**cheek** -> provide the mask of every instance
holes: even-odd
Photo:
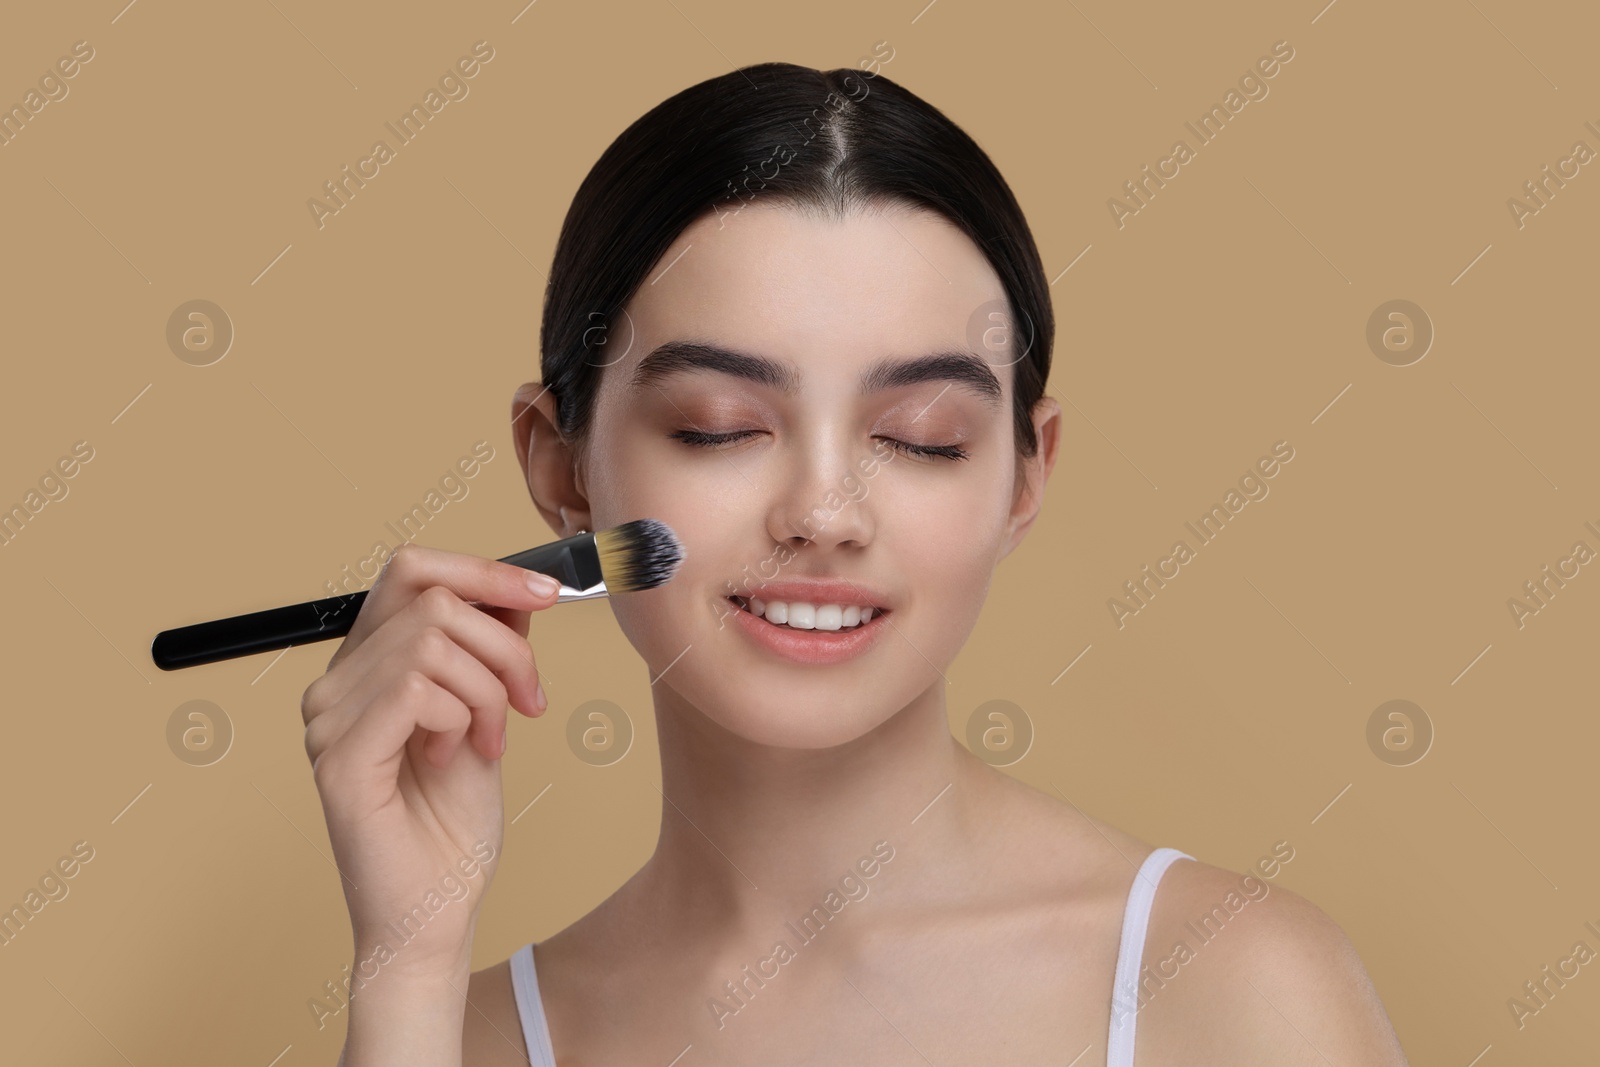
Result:
[[[690,628],[718,627],[715,596],[720,591],[737,592],[726,584],[737,579],[746,561],[753,571],[760,560],[750,557],[752,521],[757,521],[749,493],[738,493],[728,483],[730,479],[745,484],[729,470],[718,476],[705,464],[695,471],[663,445],[650,442],[597,455],[589,490],[595,523],[600,529],[641,518],[655,518],[671,528],[683,547],[683,558],[672,580],[657,588],[610,601],[621,628],[638,650],[659,669],[681,652]]]
[[[605,445],[594,450],[587,487],[597,522],[608,520],[613,524],[645,517],[657,518],[681,532],[723,523],[749,506],[753,494],[738,456],[721,461],[642,427],[632,426],[610,435]]]
[[[874,515],[880,537],[897,546],[896,568],[911,577],[932,574],[947,575],[952,582],[987,582],[1005,535],[1010,501],[1011,467],[1002,470],[974,469],[961,472],[961,476],[936,479],[923,470],[894,482],[892,464],[871,488],[866,504],[878,503]]]

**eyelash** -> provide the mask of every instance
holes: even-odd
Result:
[[[930,446],[916,445],[889,438],[882,438],[893,448],[902,453],[923,457],[962,460],[969,458],[969,453],[958,445]],[[759,431],[743,431],[721,434],[707,433],[690,429],[682,429],[672,432],[668,436],[682,441],[689,446],[711,448],[748,436]]]

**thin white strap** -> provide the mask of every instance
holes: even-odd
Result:
[[[510,965],[513,989],[531,1067],[557,1067],[538,986],[533,953],[534,942],[529,942],[510,957]]]
[[[1176,849],[1162,847],[1152,851],[1137,871],[1125,907],[1113,987],[1106,1067],[1133,1067],[1136,1023],[1139,996],[1137,986],[1150,914],[1158,883],[1168,866],[1176,860],[1195,858]]]

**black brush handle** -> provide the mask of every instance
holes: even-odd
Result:
[[[234,616],[162,631],[152,640],[151,657],[158,668],[170,671],[348,635],[369,590],[352,593]],[[555,577],[565,586],[557,602],[588,598],[603,579],[594,533],[587,532],[508,556],[498,560]]]

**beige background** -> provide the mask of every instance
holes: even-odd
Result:
[[[1010,772],[1146,839],[1240,871],[1287,839],[1297,854],[1278,878],[1340,921],[1364,957],[1413,1063],[1508,1065],[1594,1062],[1600,963],[1589,964],[1519,1032],[1506,1001],[1600,924],[1594,777],[1599,565],[1590,563],[1520,629],[1506,602],[1580,540],[1600,550],[1600,479],[1595,475],[1594,244],[1600,185],[1591,163],[1519,229],[1506,201],[1600,126],[1595,12],[1575,2],[1528,12],[1504,0],[1410,4],[1050,5],[932,4],[535,3],[345,7],[286,0],[236,5],[112,1],[8,10],[0,43],[0,103],[19,101],[81,39],[96,55],[0,154],[6,252],[0,259],[5,375],[0,503],[9,509],[80,439],[95,455],[0,554],[8,701],[0,903],[10,908],[79,840],[95,855],[0,956],[8,1062],[334,1064],[344,1016],[318,1032],[306,1003],[350,961],[350,934],[295,708],[333,649],[320,645],[166,674],[147,655],[158,629],[315,596],[482,438],[496,456],[426,528],[426,544],[498,556],[550,539],[520,488],[506,420],[511,389],[534,375],[543,275],[572,192],[599,152],[637,115],[692,82],[766,59],[848,67],[889,41],[888,74],[944,110],[991,153],[1030,216],[1060,321],[1051,386],[1066,410],[1063,452],[1041,522],[1000,572],[976,634],[948,675],[952,731],[991,699],[1023,708],[1037,736]],[[647,675],[602,603],[578,603],[533,623],[553,714],[514,726],[506,765],[508,817],[507,851],[475,943],[478,967],[569,924],[630,874],[653,847],[660,809]],[[319,231],[305,204],[480,39],[496,52],[457,101]],[[1120,630],[1105,605],[1280,439],[1296,449],[1269,489]],[[1257,99],[1120,230],[1106,205],[1282,39],[1296,52]],[[579,762],[561,736],[570,711],[590,698],[627,708],[639,732],[632,752],[606,769]],[[1438,334],[1420,363],[1390,366],[1365,341],[1369,316],[1394,298],[1420,304]],[[224,359],[196,368],[168,349],[167,319],[194,298],[217,302],[237,334]],[[1436,734],[1422,761],[1395,767],[1368,748],[1367,720],[1391,698],[1419,704]],[[168,749],[167,721],[194,698],[220,705],[235,732],[224,759],[191,767]]]

